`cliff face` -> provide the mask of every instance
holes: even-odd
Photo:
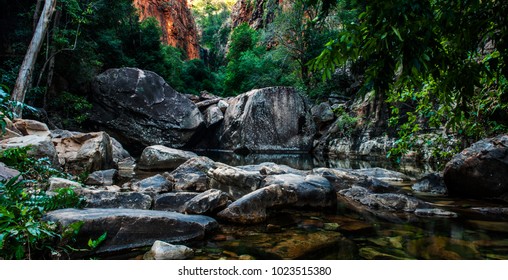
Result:
[[[139,12],[140,18],[142,20],[148,17],[154,17],[160,24],[163,32],[162,39],[164,43],[183,49],[186,53],[189,59],[194,59],[199,58],[199,46],[198,33],[195,21],[187,4],[187,0],[133,0],[134,5]]]
[[[259,29],[264,27],[268,24],[272,22],[275,16],[275,12],[282,4],[283,0],[238,0],[234,6],[232,11],[231,16],[232,27],[234,28],[243,23],[248,23],[251,27],[255,29]]]

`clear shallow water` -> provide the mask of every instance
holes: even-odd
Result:
[[[508,207],[507,202],[452,198],[441,196],[414,193],[413,195],[431,203],[440,208],[458,213],[458,218],[418,217],[412,214],[385,212],[359,211],[339,202],[335,211],[318,211],[310,209],[282,209],[271,211],[267,222],[251,226],[240,226],[222,223],[220,230],[203,241],[189,245],[196,251],[195,259],[372,259],[508,259],[508,215],[483,214],[471,209],[477,207]],[[263,162],[273,162],[290,166],[298,169],[307,170],[318,167],[349,168],[355,169],[362,168],[380,167],[398,171],[416,177],[431,171],[432,167],[423,165],[409,165],[395,166],[388,162],[337,159],[319,160],[308,154],[255,154],[247,156],[241,156],[230,153],[208,153],[200,154],[233,166],[256,164]],[[410,185],[399,185],[398,187],[410,190]]]

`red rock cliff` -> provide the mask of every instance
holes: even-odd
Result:
[[[236,27],[242,23],[248,23],[251,27],[255,29],[259,29],[264,27],[268,24],[272,22],[274,18],[276,9],[281,5],[284,0],[238,0],[233,7],[231,15],[232,28]]]
[[[199,44],[197,28],[193,17],[187,3],[187,0],[133,0],[134,5],[139,12],[141,21],[142,20],[148,17],[154,17],[160,24],[163,32],[162,39],[166,44],[180,48],[186,52],[188,59],[194,59],[199,58]]]

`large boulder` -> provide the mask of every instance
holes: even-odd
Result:
[[[106,170],[114,167],[112,142],[108,134],[104,132],[93,132],[89,133],[69,133],[57,134],[53,133],[52,141],[58,154],[58,159],[64,170],[70,173],[77,174],[85,172],[89,173],[100,170]]]
[[[219,132],[218,148],[245,152],[252,151],[309,151],[312,147],[313,139],[316,132],[316,128],[311,114],[308,100],[294,89],[283,87],[268,88],[253,90],[238,96],[229,101],[230,106],[226,110],[222,126]]]
[[[335,191],[328,181],[323,177],[312,175],[304,176],[292,174],[284,174],[270,176],[266,178],[266,186],[244,196],[231,204],[225,209],[218,213],[218,217],[227,221],[243,224],[259,223],[265,221],[268,215],[267,211],[271,208],[298,207],[309,207],[330,208],[336,206],[336,196]]]
[[[443,178],[450,195],[477,197],[500,198],[508,193],[508,135],[505,134],[494,138],[485,139],[475,143],[470,147],[453,157],[451,161],[445,166]]]
[[[73,223],[82,221],[83,225],[80,230],[78,235],[78,239],[88,240],[90,238],[97,238],[105,232],[107,232],[107,237],[98,249],[98,252],[114,252],[136,248],[151,246],[157,239],[166,242],[184,242],[204,238],[205,234],[213,230],[218,227],[217,222],[212,218],[204,216],[190,215],[184,215],[179,213],[149,210],[125,209],[62,209],[46,213],[45,220],[56,222],[61,226],[66,227]]]
[[[154,145],[156,146],[151,146],[144,149],[138,162],[136,167],[141,170],[173,170],[188,160],[198,156],[195,153],[171,148],[165,146],[159,145]]]
[[[97,76],[93,84],[93,96],[94,112],[91,116],[91,120],[124,144],[139,150],[147,146],[160,144],[177,148],[184,147],[204,124],[203,117],[196,105],[187,98],[169,86],[162,77],[153,72],[132,68],[121,68],[119,69],[111,69]]]

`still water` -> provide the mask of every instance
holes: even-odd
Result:
[[[196,251],[195,259],[508,259],[508,214],[487,214],[474,210],[479,207],[508,207],[507,202],[451,198],[446,196],[412,193],[417,197],[432,203],[437,207],[457,213],[459,217],[453,218],[419,217],[412,214],[383,212],[363,211],[349,208],[346,204],[339,201],[337,209],[330,212],[319,212],[308,209],[273,210],[267,223],[253,226],[222,225],[218,233],[202,243],[194,244]],[[286,165],[303,170],[309,170],[316,167],[349,168],[354,169],[379,167],[398,171],[417,178],[424,174],[432,171],[432,166],[407,164],[396,166],[386,161],[370,161],[339,159],[318,159],[308,154],[253,154],[246,156],[241,156],[230,153],[206,153],[211,159],[235,166],[273,162]],[[398,185],[398,187],[411,191],[411,185]]]
[[[269,218],[265,223],[249,226],[240,226],[221,223],[220,229],[207,239],[190,245],[195,251],[195,259],[333,259],[340,260],[353,259],[357,260],[396,259],[508,259],[508,204],[503,201],[495,201],[452,198],[446,196],[412,193],[415,197],[425,200],[442,209],[458,213],[458,218],[417,217],[413,214],[360,210],[351,208],[345,203],[339,201],[336,209],[329,211],[318,211],[310,209],[284,209],[272,210],[269,214]],[[379,167],[398,171],[416,178],[433,171],[432,166],[411,164],[395,165],[387,161],[370,161],[346,159],[319,159],[307,154],[253,154],[246,156],[220,152],[198,153],[231,166],[249,165],[270,162],[287,165],[300,170],[309,170],[320,167],[357,169]],[[480,207],[496,207],[501,209],[498,214],[482,213],[474,209]],[[398,182],[397,186],[411,192],[411,184],[402,185]]]

